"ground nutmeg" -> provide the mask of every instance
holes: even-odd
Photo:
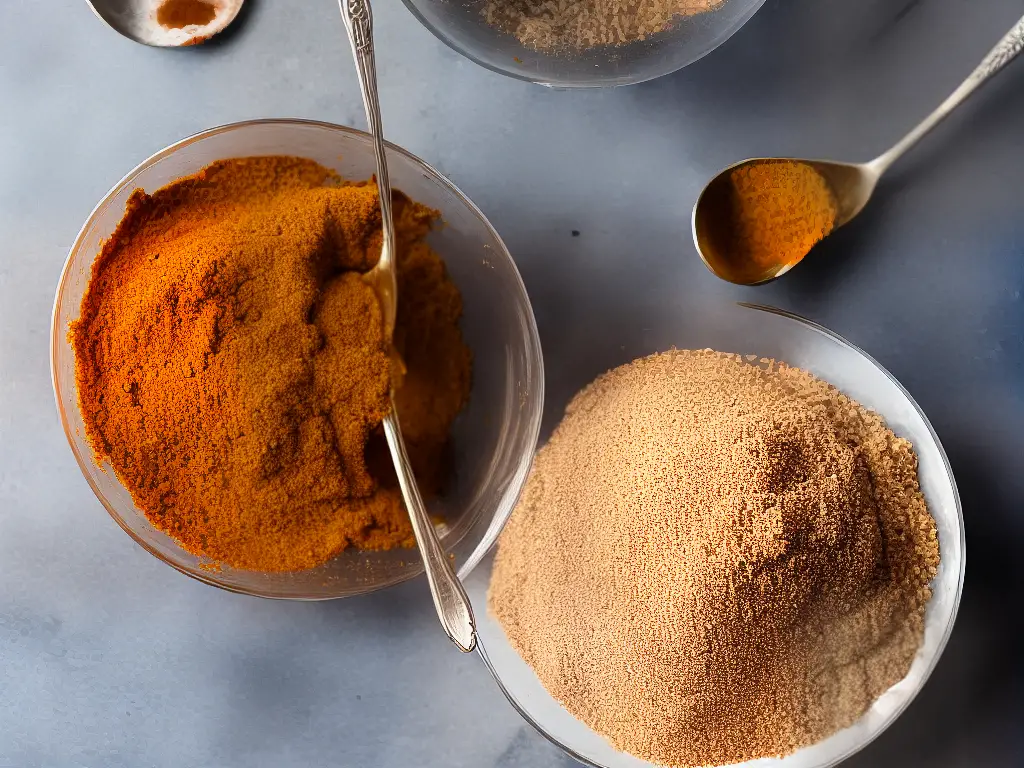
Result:
[[[87,436],[99,460],[105,459],[153,525],[175,538],[185,549],[218,564],[259,571],[294,571],[318,566],[346,548],[383,549],[414,544],[411,528],[392,474],[379,427],[389,403],[390,356],[377,297],[360,276],[374,265],[381,249],[381,223],[376,186],[372,182],[346,183],[316,162],[289,156],[223,160],[150,194],[137,189],[128,200],[125,216],[94,262],[79,316],[69,331],[76,358],[76,384]],[[444,480],[449,427],[469,396],[471,359],[460,332],[461,298],[438,255],[423,241],[439,214],[396,193],[395,210],[400,300],[394,342],[408,370],[395,397],[417,478],[425,495],[437,494]]]
[[[916,457],[910,444],[894,435],[879,417],[807,372],[767,360],[757,363],[711,351],[673,351],[635,361],[601,376],[574,399],[549,443],[539,452],[523,496],[499,540],[488,603],[514,647],[554,698],[616,747],[652,763],[673,767],[720,766],[789,754],[854,723],[882,693],[906,675],[922,642],[925,611],[939,560],[936,526],[918,486]]]
[[[482,13],[489,24],[517,38],[522,45],[544,53],[577,55],[595,48],[618,47],[640,42],[667,31],[680,19],[711,12],[722,6],[725,0],[486,0],[482,4]]]

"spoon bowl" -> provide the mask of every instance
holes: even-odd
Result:
[[[781,260],[766,264],[747,259],[738,259],[724,233],[728,227],[733,174],[746,168],[778,162],[791,162],[809,166],[822,178],[829,189],[836,206],[836,217],[831,232],[847,223],[858,215],[867,205],[882,174],[874,164],[856,164],[819,160],[808,160],[777,158],[752,158],[729,166],[714,177],[701,192],[693,211],[692,225],[694,240],[699,256],[713,273],[730,282],[745,285],[758,285],[777,279],[802,261],[802,256],[794,260]]]
[[[135,42],[156,47],[180,47],[200,44],[227,28],[237,17],[245,0],[87,0],[95,15],[113,29],[125,37]]]

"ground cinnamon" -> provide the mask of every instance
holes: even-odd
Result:
[[[381,223],[375,184],[345,184],[315,162],[285,156],[224,160],[151,194],[135,190],[115,234],[103,245],[70,337],[76,354],[76,383],[88,438],[98,457],[107,459],[146,517],[193,553],[230,566],[263,571],[300,570],[320,565],[348,546],[381,550],[414,543],[410,525],[389,470],[379,426],[388,404],[390,364],[379,305],[359,274],[372,267],[381,250]],[[397,401],[417,477],[425,494],[437,493],[444,481],[449,426],[469,395],[470,356],[458,328],[462,302],[439,257],[423,242],[438,213],[396,194],[395,208],[401,297],[394,341],[409,370]]]

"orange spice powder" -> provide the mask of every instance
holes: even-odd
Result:
[[[381,223],[376,187],[371,183],[345,184],[319,164],[290,156],[224,160],[151,194],[135,190],[122,221],[95,261],[79,319],[69,331],[76,355],[76,383],[88,438],[98,458],[106,459],[149,520],[191,552],[230,567],[264,571],[294,571],[319,566],[347,547],[383,549],[413,545],[412,531],[391,471],[379,426],[388,406],[390,366],[379,303],[360,275],[372,267],[381,249]],[[460,332],[461,298],[439,258],[424,241],[438,213],[397,194],[395,205],[401,295],[394,342],[409,369],[396,400],[421,488],[428,497],[439,492],[447,475],[448,431],[469,394],[471,360]]]

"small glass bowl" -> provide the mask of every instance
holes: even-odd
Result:
[[[388,145],[389,168],[393,185],[417,201],[440,211],[444,222],[427,239],[442,257],[464,300],[463,334],[475,360],[470,401],[453,426],[454,479],[445,496],[427,505],[429,512],[447,521],[439,530],[446,550],[454,556],[460,576],[465,576],[491,546],[514,507],[531,466],[543,410],[544,375],[540,343],[530,302],[516,267],[503,242],[479,209],[440,173],[400,147]],[[73,350],[67,338],[69,323],[77,318],[96,254],[122,217],[129,194],[139,186],[151,192],[222,158],[278,154],[307,157],[336,170],[343,178],[363,180],[376,173],[372,144],[368,134],[336,125],[302,120],[260,120],[221,126],[187,138],[153,155],[116,184],[92,212],[72,246],[57,289],[51,328],[51,372],[60,418],[77,461],[90,486],[116,522],[147,551],[187,575],[227,590],[265,597],[316,600],[358,595],[402,582],[423,572],[416,550],[373,552],[347,550],[320,568],[294,573],[263,573],[213,566],[183,550],[173,539],[153,527],[137,507],[106,461],[98,466],[87,440],[76,394]]]
[[[621,46],[605,46],[574,54],[540,52],[521,44],[517,38],[491,26],[484,19],[479,1],[459,0],[404,0],[405,4],[427,29],[458,53],[491,70],[516,78],[544,85],[567,88],[615,86],[639,83],[671,73],[700,59],[725,42],[747,22],[766,0],[727,0],[716,10],[677,18],[667,30],[642,41]]]
[[[927,418],[904,388],[873,359],[834,333],[800,317],[767,307],[732,305],[707,309],[696,321],[654,331],[646,349],[628,351],[636,357],[672,348],[708,349],[776,359],[807,370],[883,416],[891,430],[912,442],[918,455],[920,485],[937,524],[942,560],[932,585],[933,596],[927,609],[925,639],[907,676],[881,696],[859,722],[825,740],[781,759],[764,759],[741,764],[750,768],[827,768],[845,760],[874,740],[901,714],[924,685],[939,658],[952,631],[962,591],[965,563],[965,537],[960,501],[948,460]],[[653,764],[621,752],[573,716],[546,692],[534,673],[509,644],[500,625],[487,610],[486,597],[493,561],[490,553],[465,584],[477,618],[480,654],[510,702],[541,734],[581,762],[599,768],[656,768]]]

